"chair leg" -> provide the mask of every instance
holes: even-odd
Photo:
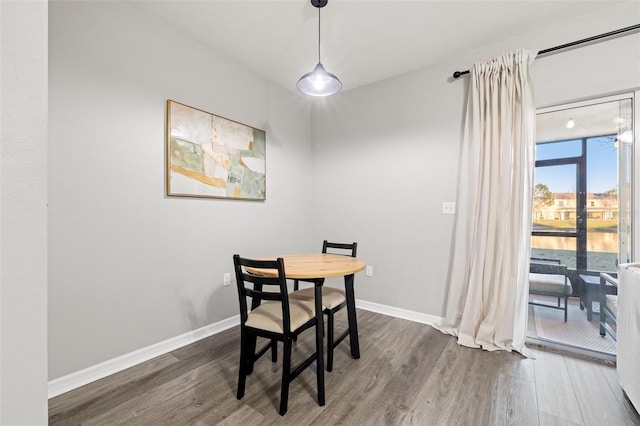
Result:
[[[565,296],[564,305],[564,322],[567,322],[568,308],[568,296]]]
[[[243,331],[241,334],[240,354],[239,369],[238,380],[237,395],[237,399],[242,399],[244,395],[245,391],[246,380],[248,365],[247,341],[247,337]]]
[[[246,368],[246,374],[248,375],[252,374],[255,360],[255,355],[257,340],[257,336],[252,334],[248,334],[245,339],[245,345],[247,345],[240,350],[245,350]]]
[[[333,362],[334,340],[334,315],[333,311],[329,310],[327,314],[327,371],[331,373],[333,366]]]
[[[289,384],[291,380],[290,376],[291,360],[292,341],[290,337],[286,337],[284,340],[283,351],[283,360],[282,381],[281,385],[280,408],[279,414],[283,415],[287,412],[288,406],[288,402]]]
[[[606,332],[605,328],[606,320],[606,293],[605,295],[602,279],[601,280],[601,284],[599,298],[600,305],[599,324],[599,332],[601,337],[605,337]]]
[[[277,362],[277,340],[273,339],[272,338],[271,344],[271,348],[272,362]]]

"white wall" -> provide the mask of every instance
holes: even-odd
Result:
[[[311,191],[310,109],[302,96],[275,87],[264,79],[175,31],[126,2],[75,2],[50,3],[49,202],[49,378],[54,379],[238,314],[236,287],[222,287],[223,272],[232,272],[232,255],[237,252],[245,256],[311,250],[309,226]],[[263,202],[165,197],[165,99],[172,99],[267,131],[267,200]]]
[[[445,62],[356,90],[341,93],[316,106],[313,115],[314,203],[318,216],[315,240],[327,237],[334,239],[359,242],[359,255],[374,267],[374,277],[357,276],[357,298],[431,315],[442,316],[445,302],[453,216],[441,215],[441,202],[456,200],[457,165],[467,76],[460,81],[449,81],[453,71],[467,69],[475,62],[488,59],[517,48],[539,50],[635,24],[640,16],[640,3],[632,1],[560,25],[547,27],[526,35],[464,54]],[[536,60],[533,65],[537,105],[542,106],[640,87],[639,33]]]
[[[130,4],[115,2],[52,2],[50,6],[49,257],[49,376],[51,380],[237,314],[236,288],[222,286],[222,274],[231,270],[231,256],[235,251],[251,255],[277,251],[319,250],[322,239],[359,242],[359,255],[374,267],[374,277],[357,276],[357,298],[435,316],[443,314],[453,217],[441,215],[441,202],[455,200],[458,155],[466,79],[450,82],[451,72],[519,47],[537,50],[636,23],[639,3],[632,1],[592,15],[461,55],[445,62],[323,100],[316,100],[313,123],[306,98],[270,85],[264,79],[169,28]],[[169,98],[267,130],[267,202],[166,198],[164,194],[164,101]],[[635,35],[538,60],[533,66],[539,106],[640,86],[637,48],[640,36]]]
[[[47,133],[47,2],[0,1],[0,191],[0,425],[34,425],[47,423],[47,281],[47,220],[46,211]]]

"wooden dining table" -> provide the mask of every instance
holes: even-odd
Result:
[[[317,323],[323,325],[322,310],[322,286],[326,278],[344,276],[345,294],[347,311],[351,354],[354,359],[360,358],[359,344],[354,291],[354,274],[365,269],[366,263],[361,259],[349,256],[333,254],[315,253],[317,254],[296,254],[262,257],[262,259],[270,259],[283,258],[286,278],[302,280],[313,283],[315,288],[315,308]],[[325,404],[324,386],[323,327],[316,327],[317,363],[318,397],[320,406]],[[274,277],[274,271],[251,268],[251,272]]]

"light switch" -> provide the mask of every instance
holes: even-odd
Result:
[[[442,205],[442,214],[446,214],[451,215],[455,214],[455,210],[456,204],[455,202],[443,202]]]

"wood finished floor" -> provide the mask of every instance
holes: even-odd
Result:
[[[454,337],[443,334],[429,326],[358,309],[361,360],[350,359],[348,340],[336,349],[333,373],[326,373],[326,406],[317,406],[315,373],[307,368],[290,386],[289,412],[283,418],[278,414],[280,375],[279,363],[272,364],[268,355],[259,360],[252,375],[248,377],[245,397],[239,401],[235,398],[239,342],[239,328],[234,328],[49,400],[49,423],[56,425],[330,425],[640,425],[640,418],[618,385],[615,368],[554,353],[531,349],[536,359],[527,359],[515,353],[485,351],[458,346]],[[304,333],[295,345],[294,360],[312,352],[314,335],[312,330]],[[339,330],[346,325],[346,316],[339,313],[337,323]]]

